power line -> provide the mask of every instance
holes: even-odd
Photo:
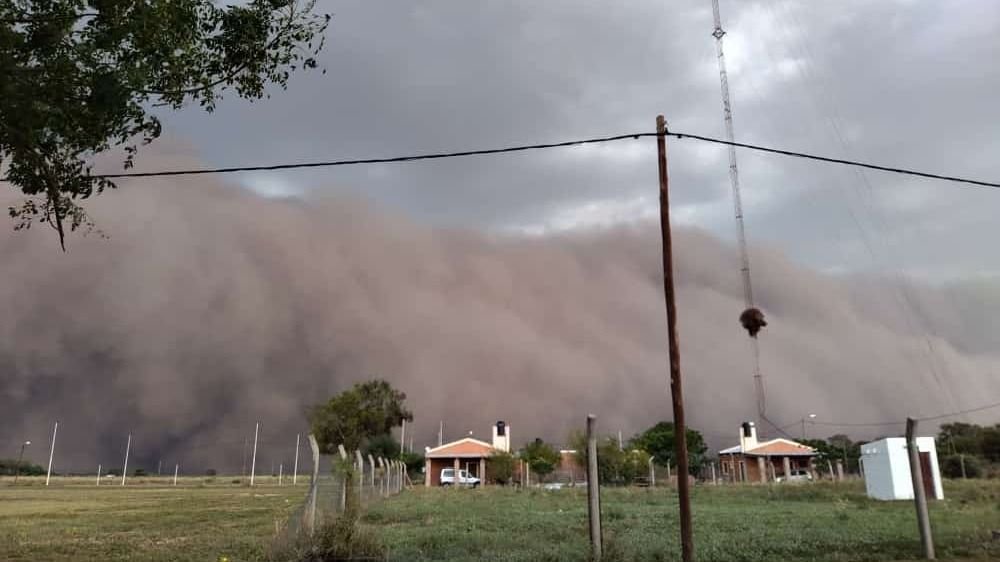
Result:
[[[134,172],[95,175],[90,177],[105,179],[198,175],[326,167],[406,162],[509,153],[612,142],[656,136],[656,132],[638,132],[618,135],[549,143],[510,146],[498,148],[377,158],[368,158],[252,166],[172,170],[148,172]],[[793,157],[878,170],[887,172],[978,186],[1000,189],[1000,182],[989,182],[956,176],[937,174],[904,168],[893,167],[757,145],[730,141],[696,134],[668,131],[665,135],[681,139],[691,139]]]
[[[875,427],[901,425],[906,424],[905,420],[881,422],[835,422],[811,421],[806,422],[814,425],[840,427]],[[962,410],[931,416],[914,418],[918,421],[932,421],[984,411],[996,408],[1000,408],[1000,402],[993,403],[969,409]]]
[[[794,157],[871,169],[900,174],[985,187],[1000,188],[1000,183],[918,171],[912,169],[892,167],[845,159],[836,158],[745,143],[733,142],[706,136],[683,133],[668,132],[668,135],[677,137],[678,139],[689,138],[717,144],[729,145],[742,148]]]
[[[838,422],[827,422],[807,421],[807,423],[814,425],[838,427],[875,427],[900,425],[905,424],[905,421],[881,422],[872,422],[868,423],[864,422],[860,423],[856,422],[846,422],[842,423]]]
[[[92,177],[107,179],[188,175],[198,175],[255,171],[269,171],[291,169],[326,167],[406,162],[519,152],[544,149],[603,143],[646,137],[655,137],[657,133],[634,133],[611,136],[551,143],[511,146],[499,148],[439,153],[430,153],[414,155],[378,158],[369,158],[314,162],[204,169],[195,169],[152,172],[137,172],[96,175]]]
[[[921,418],[916,418],[920,421],[932,421],[942,419],[944,418],[958,416],[983,411],[1000,407],[1000,402],[994,403],[974,408],[940,415]]]

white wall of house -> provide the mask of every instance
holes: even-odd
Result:
[[[888,438],[862,445],[862,454],[861,458],[868,496],[879,500],[913,500],[914,494],[905,438]],[[944,499],[943,490],[934,437],[917,437],[916,444],[919,452],[929,453],[930,466],[935,499]]]

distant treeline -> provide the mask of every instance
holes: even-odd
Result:
[[[28,461],[21,460],[19,474],[32,476],[45,474],[45,468],[39,465],[32,464]],[[18,463],[17,459],[0,459],[0,475],[11,476],[15,475],[16,469]]]
[[[945,476],[953,478],[966,477],[972,478],[981,477],[1000,477],[1000,424],[989,426],[957,422],[941,425],[937,445],[941,469]]]

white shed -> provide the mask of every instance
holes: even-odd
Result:
[[[906,500],[914,497],[906,440],[900,437],[879,440],[861,446],[861,461],[868,496],[879,500]],[[927,499],[943,499],[943,491],[934,437],[917,437],[916,441]]]

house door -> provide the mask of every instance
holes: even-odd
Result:
[[[919,452],[919,458],[924,490],[925,490],[925,494],[928,499],[936,499],[933,476],[932,472],[929,452]]]

